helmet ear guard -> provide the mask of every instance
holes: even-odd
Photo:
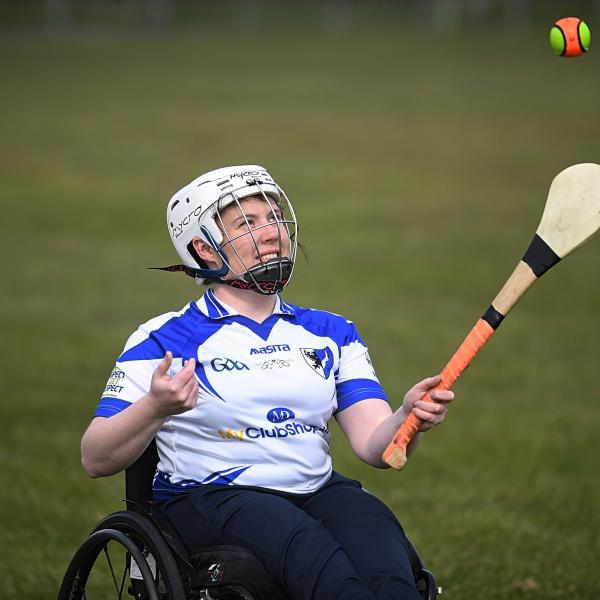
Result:
[[[194,277],[205,279],[219,278],[227,275],[229,268],[223,254],[222,250],[217,250],[221,258],[223,263],[221,267],[216,269],[210,269],[199,255],[194,247],[194,241],[192,240],[188,245],[187,249],[190,254],[196,261],[200,268],[196,268],[188,267],[188,269],[192,269],[195,273]]]

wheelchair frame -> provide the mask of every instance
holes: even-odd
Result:
[[[126,470],[126,510],[113,513],[102,519],[79,547],[68,566],[59,591],[58,600],[87,600],[86,591],[90,576],[100,556],[104,556],[98,570],[108,570],[116,598],[121,600],[125,591],[136,600],[283,600],[288,598],[277,584],[266,572],[260,563],[248,550],[235,546],[222,546],[207,548],[205,554],[212,557],[211,564],[196,565],[170,521],[152,502],[152,480],[159,460],[154,439],[139,459]],[[431,572],[427,570],[412,543],[408,540],[416,586],[423,600],[435,600],[441,592]],[[243,581],[234,580],[221,584],[222,568],[233,556],[246,565],[253,576]],[[114,566],[108,549],[117,553],[120,566]],[[252,586],[250,580],[254,578],[261,583]],[[223,561],[215,560],[214,556],[224,557]],[[197,576],[202,569],[203,579]]]

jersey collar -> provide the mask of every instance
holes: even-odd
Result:
[[[196,303],[198,308],[204,315],[213,320],[216,320],[237,315],[240,315],[235,309],[216,298],[213,290],[209,288],[200,299]],[[277,314],[291,316],[296,316],[292,306],[287,304],[280,298],[279,294],[275,294],[276,301],[273,314]]]

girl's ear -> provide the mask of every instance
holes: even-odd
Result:
[[[200,258],[206,263],[209,268],[215,267],[221,262],[217,253],[210,245],[199,237],[195,237],[192,241],[194,249]]]

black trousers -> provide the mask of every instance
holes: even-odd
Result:
[[[401,526],[387,506],[361,487],[360,483],[335,473],[319,491],[309,494],[292,494],[243,486],[207,485],[195,489],[163,504],[162,508],[177,528],[190,552],[211,545],[227,544],[242,546],[253,552],[270,574],[276,578],[294,600],[364,600],[376,598],[382,600],[418,600],[410,563],[406,538]]]

